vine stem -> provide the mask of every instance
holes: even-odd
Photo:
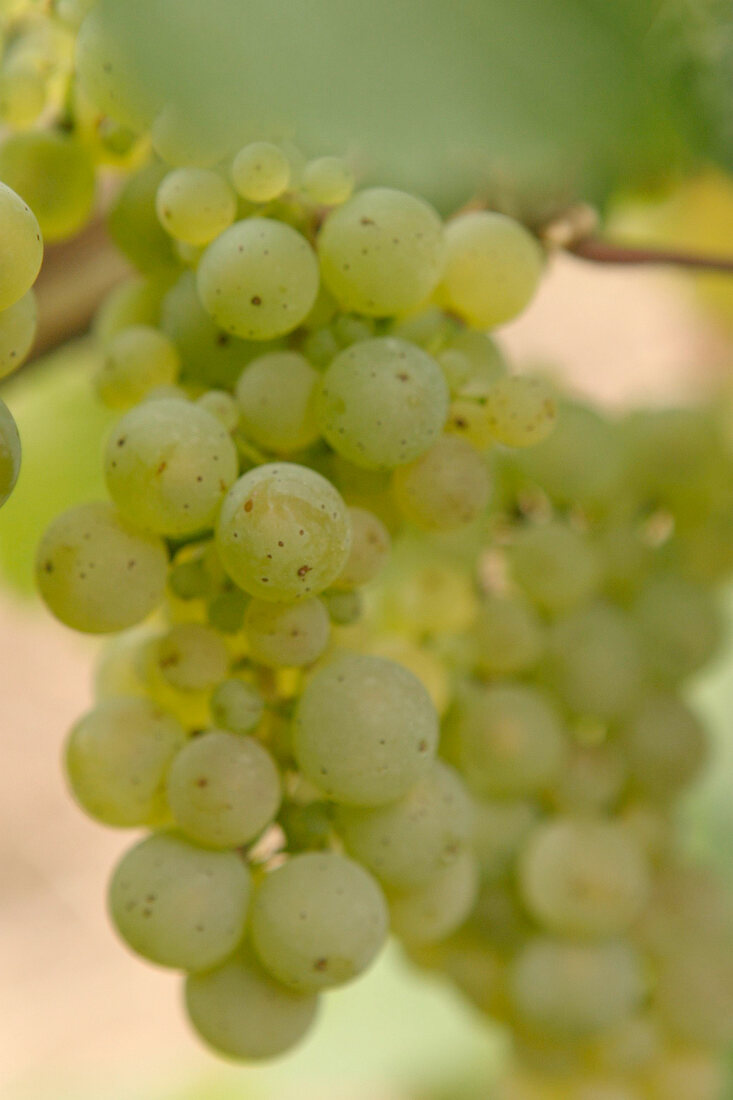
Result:
[[[628,246],[594,237],[588,237],[564,245],[564,250],[582,259],[596,263],[628,265],[668,265],[701,271],[705,270],[733,274],[733,257],[715,256],[675,249],[670,250],[641,246]]]

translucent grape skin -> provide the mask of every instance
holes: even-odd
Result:
[[[62,133],[58,130],[36,130],[24,133],[16,133],[5,139],[0,148],[0,177],[24,199],[32,209],[44,238],[48,242],[66,239],[78,231],[90,218],[95,198],[95,175],[89,151],[77,137]]]
[[[265,877],[254,897],[251,916],[251,937],[254,948],[264,967],[279,981],[298,992],[311,993],[341,985],[357,977],[368,967],[386,940],[388,925],[387,906],[378,884],[359,864],[334,852],[312,852],[295,856]]]
[[[314,202],[325,205],[338,205],[348,200],[353,192],[355,178],[348,165],[342,158],[328,156],[315,159],[307,164],[303,173],[303,188],[307,196]]]
[[[15,420],[4,402],[0,399],[0,508],[6,502],[16,484],[20,470],[21,460],[21,443]]]
[[[274,818],[280,805],[280,777],[274,762],[267,750],[253,738],[220,730],[209,730],[194,739],[178,753],[169,771],[167,782],[167,796],[175,821],[184,834],[195,843],[208,847],[225,849],[239,847],[254,839]]]
[[[264,714],[264,700],[254,687],[240,679],[233,678],[222,681],[214,691],[211,698],[211,713],[215,725],[238,734],[245,734],[256,728]]]
[[[462,924],[472,908],[478,888],[478,870],[475,858],[469,850],[463,850],[449,865],[440,869],[423,884],[402,890],[391,890],[388,896],[391,926],[394,934],[408,944],[419,945],[437,943],[446,938]]]
[[[491,483],[486,460],[467,440],[451,435],[443,435],[433,447],[414,461],[395,470],[393,477],[393,490],[395,498],[404,516],[421,529],[430,532],[452,531],[469,525],[481,515],[489,501],[491,490]]]
[[[164,597],[168,560],[165,544],[156,536],[135,528],[106,501],[77,506],[63,513],[54,520],[45,533],[39,545],[36,562],[36,580],[42,597],[53,614],[68,626],[86,633],[105,633],[118,631],[138,623],[157,607]]]
[[[310,468],[290,463],[274,463],[257,467],[243,476],[233,485],[222,506],[216,531],[217,548],[224,566],[234,581],[249,594],[266,600],[288,602],[314,595],[328,587],[340,573],[348,557],[351,537],[348,513],[342,498],[329,482]]]
[[[236,197],[224,178],[215,171],[194,167],[183,167],[170,172],[160,183],[156,198],[156,211],[163,228],[175,239],[194,246],[205,246],[232,224],[236,214]]]
[[[110,698],[98,704],[75,724],[68,738],[65,755],[66,770],[73,795],[85,811],[97,820],[110,826],[127,827],[158,824],[166,819],[165,778],[173,758],[186,742],[186,733],[178,721],[144,698]]]
[[[0,272],[0,309],[4,310],[18,302],[30,289],[40,269],[43,256],[43,244],[38,221],[28,205],[10,186],[0,181],[0,232],[3,242],[4,263]],[[7,258],[12,258],[12,262],[7,262]]]
[[[334,588],[349,590],[365,584],[374,579],[386,563],[389,556],[391,540],[388,530],[379,518],[368,510],[357,507],[349,507],[352,535],[350,552],[344,568],[334,582]]]
[[[241,149],[234,159],[231,171],[232,180],[239,194],[248,201],[256,203],[270,202],[282,195],[290,183],[291,169],[287,156],[278,146],[268,142],[253,142]]]
[[[180,367],[180,358],[174,344],[155,327],[144,325],[131,325],[113,335],[106,347],[103,360],[96,378],[97,393],[104,404],[113,409],[125,410],[140,402],[154,387],[172,384],[177,380]]]
[[[25,361],[29,354],[36,336],[38,316],[36,300],[33,290],[29,290],[16,303],[0,311],[0,379],[7,377]]]
[[[255,661],[270,667],[297,667],[311,664],[325,651],[330,638],[330,621],[328,612],[323,602],[315,596],[294,604],[286,605],[255,599],[251,600],[247,608],[243,627],[248,643],[250,655]]]
[[[318,439],[320,431],[316,415],[316,397],[319,375],[304,357],[296,352],[285,351],[270,353],[255,359],[245,368],[237,383],[236,391],[241,427],[245,435],[260,447],[278,454],[290,454],[307,447]]]
[[[430,770],[438,740],[438,717],[427,691],[414,674],[395,662],[365,655],[343,654],[320,669],[307,684],[297,706],[293,735],[293,751],[302,773],[333,800],[355,806],[380,806],[404,796],[415,783]]]
[[[248,870],[238,854],[208,850],[195,846],[173,832],[158,832],[146,837],[127,852],[116,866],[109,888],[109,911],[118,933],[132,950],[157,965],[194,972],[207,970],[221,962],[235,950],[243,937],[250,896],[250,879]]]
[[[536,445],[549,436],[554,429],[557,416],[557,408],[551,385],[538,378],[525,376],[508,376],[494,383],[486,397],[485,412],[489,429],[498,442],[511,447],[523,447]]]
[[[206,691],[224,680],[228,674],[230,661],[226,644],[215,629],[198,623],[180,623],[170,628],[157,643],[155,656],[158,668],[165,679],[174,687],[184,691]]]

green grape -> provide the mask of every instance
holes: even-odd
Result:
[[[229,670],[229,654],[225,644],[217,632],[210,627],[195,623],[181,623],[172,627],[158,642],[156,658],[158,667],[163,677],[174,687],[183,691],[204,691],[215,686],[226,678]]]
[[[213,594],[215,587],[212,582],[212,578],[207,570],[202,548],[197,547],[192,550],[189,546],[185,546],[176,556],[169,573],[168,584],[171,591],[177,598],[185,601],[203,599]]]
[[[548,1035],[584,1036],[600,1032],[617,1024],[637,1008],[645,992],[645,982],[640,958],[631,945],[623,941],[612,940],[589,944],[538,936],[519,952],[511,968],[510,991],[516,1009],[522,1019]]]
[[[218,967],[204,974],[192,974],[186,979],[185,992],[186,1007],[190,1021],[197,1032],[215,1051],[227,1057],[246,1061],[275,1058],[299,1043],[315,1021],[318,1005],[317,996],[299,994],[275,981],[262,967],[250,951],[238,953]]]
[[[264,702],[259,692],[244,680],[232,678],[220,683],[213,692],[210,705],[212,718],[216,726],[237,734],[245,734],[256,728],[264,715]]]
[[[119,934],[131,949],[144,958],[161,966],[190,971],[206,971],[226,959],[242,940],[250,897],[250,876],[238,853],[207,850],[195,846],[176,834],[168,831],[153,833],[128,850],[117,865],[110,883],[108,900],[110,914]]]
[[[373,877],[355,862],[334,852],[298,854],[266,876],[254,897],[251,915],[251,939],[256,952],[265,968],[279,981],[298,992],[311,993],[345,984],[366,970],[385,942],[388,930],[388,912],[382,892]]]
[[[475,658],[476,667],[482,672],[492,676],[511,676],[528,671],[536,666],[543,652],[545,641],[542,623],[532,607],[519,597],[488,594],[481,601],[472,634],[476,649]]]
[[[41,75],[26,66],[6,64],[0,72],[0,120],[11,130],[24,130],[32,127],[45,107],[46,101],[46,84]]]
[[[223,503],[217,528],[217,548],[224,566],[234,581],[251,595],[277,602],[286,602],[305,598],[329,587],[342,570],[350,550],[350,523],[345,503],[330,482],[309,468],[288,462],[261,466],[250,471],[235,483]]]
[[[474,800],[473,812],[474,820],[472,840],[472,848],[477,859],[482,880],[490,881],[500,878],[509,869],[540,817],[539,807],[532,802],[514,799],[506,800],[490,800],[483,798]]]
[[[391,929],[396,936],[408,944],[421,945],[439,942],[455,931],[464,921],[472,908],[476,895],[478,883],[478,872],[475,857],[468,851],[463,849],[451,863],[437,871],[425,883],[402,890],[391,890],[388,897]]]
[[[532,299],[540,280],[543,264],[542,251],[537,241],[522,225],[510,218],[494,212],[478,211],[460,215],[447,223],[445,231],[446,256],[443,276],[439,291],[439,299],[474,328],[484,330],[506,323],[523,311]]]
[[[308,333],[301,347],[302,353],[313,366],[320,370],[325,369],[342,348],[331,327],[324,327]]]
[[[643,797],[664,802],[674,799],[698,776],[709,757],[710,745],[705,729],[699,719],[682,699],[670,694],[657,693],[645,696],[631,714],[621,732],[621,744],[628,764],[629,774],[634,787]]]
[[[466,684],[457,700],[449,727],[456,740],[460,768],[472,789],[483,796],[522,796],[547,789],[561,774],[567,754],[567,741],[558,715],[550,698],[534,687],[508,682],[487,686]]]
[[[36,577],[40,594],[53,614],[64,624],[82,632],[103,633],[118,631],[140,622],[158,606],[164,595],[168,560],[165,545],[158,537],[134,527],[106,501],[78,505],[59,515],[47,529],[38,547],[36,562]]]
[[[168,172],[164,164],[153,159],[140,170],[126,180],[110,210],[107,221],[109,232],[115,244],[138,270],[149,275],[169,273],[177,269],[177,265],[173,242],[158,220],[155,204],[158,187]]]
[[[360,620],[364,612],[364,602],[360,593],[353,590],[336,590],[327,591],[321,595],[332,623],[342,626],[352,625]]]
[[[20,471],[21,461],[21,444],[15,420],[4,402],[0,399],[0,507],[4,504],[14,489]]]
[[[598,744],[576,744],[572,746],[561,776],[552,793],[552,802],[555,807],[570,813],[587,813],[611,808],[618,800],[628,780],[627,762],[624,754],[616,742],[602,742]]]
[[[219,420],[228,432],[233,432],[239,424],[240,414],[239,406],[233,397],[224,390],[216,389],[209,389],[197,399],[197,404]]]
[[[351,197],[355,183],[354,175],[348,165],[341,157],[327,156],[310,161],[306,166],[303,173],[303,189],[306,195],[312,202],[328,206],[340,205]]]
[[[97,820],[108,825],[125,827],[158,824],[166,819],[165,779],[173,758],[186,742],[186,732],[177,720],[144,698],[108,698],[83,716],[72,729],[66,747],[66,770],[73,795],[85,811]]]
[[[3,242],[3,262],[0,266],[0,309],[5,310],[23,298],[32,286],[40,269],[43,256],[43,246],[40,228],[35,215],[23,199],[4,182],[0,182],[0,238]]]
[[[477,400],[473,398],[456,400],[451,403],[448,418],[445,427],[446,433],[463,438],[479,451],[486,451],[493,447],[495,441],[485,401],[483,397]]]
[[[644,645],[644,654],[651,671],[665,682],[683,679],[704,666],[711,658],[720,645],[722,633],[721,616],[712,594],[702,586],[679,576],[661,573],[648,581],[638,597],[634,610]]]
[[[161,224],[168,234],[176,240],[192,246],[205,246],[233,223],[237,209],[236,197],[224,178],[216,172],[208,169],[193,167],[182,167],[174,170],[167,174],[159,184],[156,197],[156,211]]]
[[[491,481],[486,460],[469,442],[454,435],[444,435],[425,453],[411,463],[395,470],[393,477],[394,495],[404,516],[420,528],[429,532],[450,531],[467,526],[482,514],[488,503],[491,490]]]
[[[240,150],[232,163],[231,176],[236,190],[245,200],[255,203],[271,202],[281,196],[287,189],[290,183],[291,167],[288,158],[280,147],[271,143],[259,141],[251,143]]]
[[[509,563],[513,577],[523,590],[540,609],[551,614],[557,614],[567,611],[588,600],[598,588],[601,575],[601,566],[595,549],[586,535],[559,521],[553,521],[524,526],[517,531],[509,551]]]
[[[456,348],[448,347],[436,354],[436,358],[442,370],[452,396],[458,395],[471,378],[473,370],[471,361],[465,353]]]
[[[429,306],[416,312],[395,320],[390,327],[390,335],[419,345],[439,360],[443,350],[455,332],[456,326],[454,321],[437,306]]]
[[[470,329],[463,329],[451,337],[448,350],[459,353],[469,360],[470,370],[468,377],[463,380],[459,391],[462,396],[482,397],[488,394],[491,388],[507,374],[507,366],[505,358],[496,342],[490,335]]]
[[[108,293],[94,317],[93,330],[96,337],[104,344],[122,330],[134,326],[157,327],[159,319],[162,300],[168,289],[168,280],[162,277],[143,278],[139,276],[133,276],[120,283]]]
[[[333,320],[331,328],[340,346],[345,348],[362,341],[370,339],[375,336],[375,324],[373,320],[350,314],[340,314]]]
[[[332,824],[332,808],[329,803],[315,801],[302,805],[292,802],[286,802],[282,808],[277,822],[285,834],[288,850],[292,852],[330,849],[333,837]]]
[[[221,633],[233,635],[239,633],[243,627],[246,611],[250,598],[232,585],[231,590],[220,593],[210,601],[207,607],[207,618],[209,625]]]
[[[201,259],[197,273],[197,286],[202,303],[214,322],[227,332],[252,340],[269,340],[290,332],[304,320],[315,302],[319,283],[317,258],[306,238],[287,224],[266,218],[251,217],[236,223],[221,234],[207,249]]]
[[[282,351],[267,354],[252,360],[242,373],[237,383],[236,391],[241,429],[247,437],[260,447],[278,453],[289,454],[307,447],[318,439],[320,432],[316,414],[316,391],[320,377],[304,356],[296,352]]]
[[[367,469],[386,470],[411,461],[429,449],[439,437],[448,413],[448,391],[441,370],[434,359],[415,345],[390,337],[362,341],[343,350],[332,360],[323,377],[318,403],[318,418],[325,438],[337,452],[356,465]]]
[[[280,778],[276,765],[267,750],[254,738],[220,730],[211,730],[195,738],[177,754],[168,774],[167,787],[168,801],[178,828],[193,842],[212,848],[237,848],[253,840],[276,816],[280,802]]]
[[[341,589],[352,589],[367,583],[377,576],[389,558],[391,542],[388,530],[379,518],[365,509],[356,507],[349,507],[352,535],[350,553],[343,569],[334,582],[334,587]]]
[[[427,691],[415,675],[396,662],[365,655],[345,654],[332,661],[314,675],[303,692],[296,712],[293,739],[294,755],[303,774],[330,798],[354,806],[379,806],[399,799],[423,776],[429,772],[438,741],[438,718]]]
[[[660,1053],[662,1045],[662,1037],[660,1023],[648,1014],[639,1013],[621,1021],[594,1040],[589,1049],[591,1060],[606,1072],[627,1074],[634,1073],[647,1067]]]
[[[270,667],[296,667],[311,664],[325,651],[330,639],[330,621],[327,609],[320,599],[313,597],[294,604],[280,604],[258,599],[251,600],[247,608],[243,628],[247,639],[250,655],[254,661]]]
[[[224,497],[237,476],[238,462],[235,446],[221,422],[198,406],[174,399],[164,399],[142,404],[130,410],[118,421],[109,438],[105,453],[105,473],[108,489],[114,501],[129,518],[144,527],[169,536],[184,536],[212,526]]]
[[[76,138],[59,132],[35,130],[31,132],[17,133],[7,137],[0,147],[0,178],[26,201],[32,209],[44,238],[49,242],[66,239],[80,230],[90,218],[95,200],[95,173],[88,149]]]
[[[519,900],[510,874],[504,878],[494,879],[489,878],[481,884],[467,923],[468,927],[502,956],[508,962],[526,942],[528,938],[534,931],[534,927]]]
[[[511,447],[524,447],[536,445],[549,436],[556,426],[557,408],[552,387],[540,378],[524,376],[508,376],[495,382],[486,396],[485,411],[489,428],[497,441]]]
[[[384,188],[372,188],[358,193],[330,214],[320,231],[318,245],[323,281],[343,308],[371,316],[392,316],[409,311],[425,302],[435,288],[443,272],[444,250],[443,229],[440,219],[434,209],[422,200],[405,192]]]
[[[519,860],[519,883],[524,901],[532,915],[550,931],[576,937],[601,937],[614,935],[628,928],[641,911],[649,893],[649,876],[643,855],[623,827],[609,820],[597,819],[578,820],[560,817],[539,826],[529,838]]]
[[[113,409],[125,410],[140,402],[158,386],[172,385],[178,376],[180,365],[179,356],[174,344],[161,332],[150,326],[135,325],[122,329],[111,337],[105,349],[104,357],[96,378],[97,394],[106,406]]]
[[[340,807],[335,822],[349,853],[389,886],[408,887],[424,883],[443,867],[456,859],[470,837],[472,821],[472,806],[462,781],[454,770],[440,761],[435,761],[430,772],[416,783],[401,800],[384,807],[369,809]]]
[[[576,713],[609,719],[621,716],[635,703],[640,689],[642,662],[645,655],[631,621],[623,611],[610,604],[596,602],[574,612],[555,623],[550,634],[546,672],[557,694]]]
[[[677,1100],[724,1100],[727,1084],[724,1067],[718,1054],[707,1049],[697,1050],[676,1047],[664,1051],[655,1063],[645,1081],[645,1100],[669,1100],[670,1096]]]

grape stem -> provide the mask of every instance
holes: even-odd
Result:
[[[663,249],[641,246],[629,246],[593,237],[588,237],[570,243],[564,246],[565,250],[578,257],[596,263],[635,265],[669,265],[691,269],[712,271],[733,274],[733,257],[715,256],[675,249]]]

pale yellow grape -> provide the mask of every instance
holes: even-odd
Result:
[[[488,411],[484,402],[484,397],[478,400],[471,398],[454,400],[451,404],[445,427],[445,432],[463,438],[479,451],[487,451],[495,444],[495,438],[489,420]]]
[[[135,659],[136,670],[143,683],[146,695],[155,703],[176,716],[186,729],[192,732],[206,727],[209,722],[208,692],[180,688],[172,684],[162,673],[158,659],[160,636],[156,634],[147,638],[140,644]]]
[[[237,191],[247,201],[256,203],[269,202],[277,198],[285,192],[290,184],[291,170],[290,162],[281,148],[269,142],[254,142],[241,149],[234,159],[231,171],[232,180]]]
[[[351,536],[348,512],[341,497],[331,483],[310,468],[290,463],[266,464],[250,471],[234,484],[224,501],[217,526],[217,548],[224,567],[235,582],[251,595],[277,602],[286,602],[314,595],[331,585],[342,569],[349,555]]]
[[[630,715],[621,733],[623,750],[628,760],[629,773],[634,786],[644,797],[665,802],[673,799],[698,776],[709,757],[710,747],[708,735],[700,720],[684,701],[672,694],[657,693],[646,696]]]
[[[330,639],[330,619],[324,603],[316,596],[293,604],[277,604],[270,601],[254,599],[249,602],[245,615],[243,627],[251,658],[255,661],[270,667],[296,667],[311,664],[325,651]]]
[[[20,300],[32,286],[40,269],[43,256],[43,246],[40,228],[36,217],[24,200],[4,182],[0,182],[0,240],[2,244],[0,270],[0,309],[6,309]]]
[[[439,437],[448,412],[448,391],[441,371],[435,360],[416,345],[389,336],[362,341],[341,351],[331,362],[324,374],[318,398],[318,417],[323,434],[334,450],[356,465],[369,469],[389,469],[411,461],[429,449]]]
[[[32,126],[36,121],[43,110],[46,102],[46,86],[43,77],[28,67],[7,65],[0,72],[0,120],[13,130],[23,130]]]
[[[265,877],[253,900],[250,931],[253,946],[263,965],[275,978],[294,990],[307,993],[342,985],[359,976],[371,963],[386,940],[388,929],[387,907],[381,889],[369,873],[352,860],[334,852],[311,852],[295,856]]]
[[[450,531],[470,524],[482,514],[489,500],[491,489],[491,482],[485,458],[466,440],[453,435],[443,435],[433,447],[414,461],[395,470],[393,477],[393,487],[395,498],[404,516],[420,528],[429,532]]]
[[[219,420],[199,406],[175,399],[162,399],[137,405],[120,419],[110,435],[105,452],[105,473],[108,489],[113,499],[129,518],[142,526],[169,536],[179,536],[193,533],[213,525],[224,497],[237,476],[238,464],[236,449],[229,434]]]
[[[144,958],[161,966],[196,972],[207,970],[221,962],[234,951],[243,936],[250,897],[250,875],[239,853],[207,850],[194,845],[174,832],[156,832],[144,839],[127,851],[117,865],[110,883],[108,901],[110,914],[119,934],[131,949]]]
[[[519,860],[519,884],[525,903],[535,919],[551,931],[578,937],[598,937],[614,935],[627,929],[642,910],[649,892],[649,874],[643,854],[621,825],[601,819],[577,820],[560,817],[539,826],[528,840]]]
[[[314,1023],[318,1007],[317,995],[299,994],[277,982],[264,970],[251,951],[245,950],[238,953],[218,967],[204,974],[191,975],[186,979],[185,994],[186,1008],[191,1024],[204,1041],[225,1057],[247,1061],[276,1058],[299,1043]]]
[[[395,545],[386,580],[382,613],[387,624],[402,633],[407,628],[415,637],[424,634],[461,634],[469,628],[475,616],[477,605],[473,583],[464,570],[444,555],[430,556],[424,539],[409,541],[402,539]]]
[[[215,725],[237,734],[245,734],[256,728],[262,718],[264,711],[264,700],[258,691],[251,685],[240,679],[233,678],[225,680],[217,686],[212,695],[210,704],[212,717]]]
[[[184,691],[204,691],[216,685],[226,678],[229,668],[229,655],[226,645],[217,632],[210,627],[194,622],[174,625],[157,643],[157,663],[162,676],[174,687]]]
[[[561,776],[552,793],[552,800],[555,807],[566,812],[581,813],[610,809],[616,804],[628,781],[628,768],[624,752],[615,740],[592,744],[573,744]]]
[[[416,783],[403,799],[387,806],[370,809],[340,807],[336,820],[336,825],[350,855],[389,886],[408,887],[425,883],[434,874],[455,860],[469,840],[472,823],[472,806],[464,785],[457,772],[442,762],[435,761],[430,772]]]
[[[195,167],[183,167],[174,170],[164,177],[158,188],[156,199],[156,211],[163,228],[176,240],[192,246],[206,245],[232,224],[236,215],[237,205],[234,193],[224,178],[213,170]]]
[[[278,453],[288,454],[301,450],[317,440],[320,434],[316,413],[316,399],[319,375],[303,355],[292,351],[270,352],[253,360],[244,370],[237,383],[236,391],[241,429],[247,437],[260,447]]]
[[[341,204],[349,199],[353,191],[355,183],[354,175],[346,162],[341,157],[327,156],[308,162],[303,172],[303,189],[307,197],[313,202],[328,206]]]
[[[280,777],[276,766],[268,751],[254,738],[220,730],[210,730],[195,738],[178,753],[168,773],[167,788],[168,801],[176,823],[183,833],[195,842],[211,848],[233,848],[242,846],[252,840],[274,819],[280,804]]]
[[[473,629],[473,637],[476,649],[475,661],[478,669],[491,675],[509,676],[528,671],[538,663],[545,645],[544,632],[541,621],[531,605],[518,597],[494,594],[487,594],[481,602]]]
[[[553,389],[548,383],[537,377],[511,375],[497,381],[487,393],[485,408],[488,425],[495,439],[506,446],[515,447],[533,446],[547,437],[554,429],[558,414]]]
[[[475,856],[469,851],[463,849],[451,863],[437,871],[424,883],[405,890],[391,890],[388,895],[391,929],[396,936],[408,944],[420,945],[440,942],[457,929],[467,917],[475,900],[478,884],[478,872]]]
[[[516,799],[489,800],[485,798],[477,799],[473,802],[473,818],[472,849],[478,861],[481,876],[484,881],[496,879],[503,875],[515,859],[540,817],[539,807],[533,802]]]
[[[334,587],[342,589],[352,589],[367,583],[377,576],[389,558],[391,542],[388,530],[378,517],[366,509],[350,506],[349,513],[352,534],[351,549],[346,564],[334,583]]]
[[[0,145],[0,179],[19,194],[31,207],[46,241],[54,241],[68,238],[81,229],[91,216],[95,197],[95,174],[89,151],[78,138],[57,131],[35,130],[30,132],[13,134]]]
[[[197,269],[197,287],[203,306],[217,325],[229,333],[252,340],[269,340],[292,331],[305,319],[315,302],[319,283],[318,263],[314,252],[305,237],[288,225],[271,219],[252,217],[236,223],[224,231],[205,251]]]
[[[140,622],[158,606],[164,596],[168,562],[165,544],[156,536],[135,527],[108,502],[96,502],[77,506],[59,515],[47,529],[38,548],[36,562],[36,578],[40,593],[52,613],[66,625],[83,632],[104,633],[119,631]]]
[[[106,346],[103,359],[95,379],[97,394],[105,405],[114,409],[125,410],[140,402],[156,387],[171,385],[176,381],[180,367],[180,357],[174,344],[159,329],[146,325],[134,325],[122,329],[112,336]]]
[[[165,793],[166,774],[175,756],[186,744],[186,732],[175,718],[145,699],[120,697],[104,700],[77,721],[68,738],[65,756],[66,771],[73,795],[86,812],[104,824],[129,827],[155,824],[165,819],[167,808]]]
[[[599,586],[601,575],[601,564],[596,551],[589,538],[583,533],[558,520],[543,523],[529,524],[519,528],[509,549],[509,565],[514,579],[540,610],[555,614],[569,610],[588,599]]]
[[[474,328],[484,330],[507,322],[523,311],[532,299],[541,277],[543,263],[542,252],[538,243],[524,227],[509,217],[494,212],[478,211],[461,215],[448,222],[445,229],[445,268],[439,291],[440,300]]]
[[[219,420],[228,432],[234,431],[239,423],[240,415],[239,407],[235,399],[226,390],[212,389],[202,394],[197,400],[197,404]]]
[[[429,297],[442,276],[444,257],[443,227],[439,217],[431,206],[411,194],[387,188],[375,188],[359,192],[329,215],[320,232],[318,246],[324,282],[343,308],[371,316],[393,316],[417,307]]]
[[[298,703],[293,733],[293,750],[300,769],[307,778],[335,801],[356,806],[379,806],[400,798],[423,776],[429,772],[438,741],[438,716],[424,686],[408,669],[392,661],[366,655],[344,654],[323,667],[310,679]]]
[[[9,375],[25,361],[33,345],[37,331],[38,313],[36,299],[33,290],[29,290],[21,299],[0,312],[0,379]]]
[[[690,675],[708,662],[720,644],[722,636],[722,622],[719,609],[711,592],[704,587],[677,575],[660,573],[650,579],[640,594],[634,610],[644,643],[645,656],[653,672],[664,681],[674,681]]]

